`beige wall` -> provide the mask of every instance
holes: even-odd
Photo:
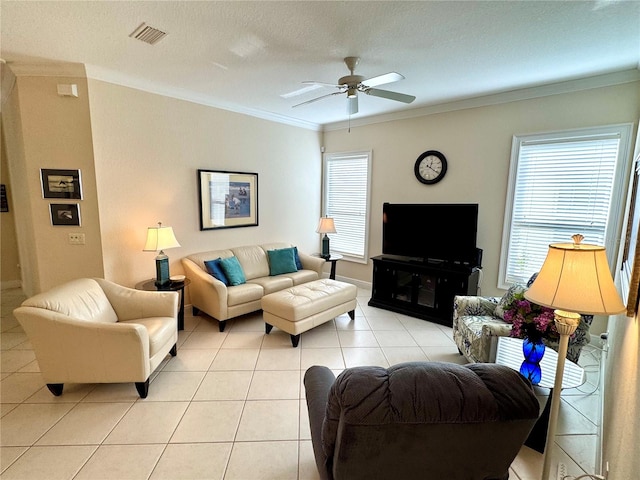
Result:
[[[320,133],[98,81],[89,80],[89,90],[105,274],[106,278],[128,286],[155,276],[154,253],[142,251],[148,226],[154,226],[159,221],[173,228],[181,247],[168,250],[171,274],[184,273],[179,259],[191,253],[254,243],[284,241],[296,244],[303,251],[310,253],[318,251],[319,237],[315,230],[320,213],[320,178],[321,172]],[[199,231],[197,169],[207,169],[258,173],[259,209],[259,226]]]
[[[92,141],[86,78],[78,77],[18,76],[15,88],[8,102],[8,118],[6,135],[7,153],[16,218],[23,278],[23,287],[27,295],[37,293],[74,278],[85,276],[103,276],[99,221],[93,161]],[[51,226],[49,207],[50,203],[75,203],[76,201],[42,198],[40,168],[77,169],[81,171],[84,196],[82,200],[78,200],[82,222],[80,227]],[[57,85],[61,84],[78,84],[79,97],[62,97],[57,94]],[[88,240],[87,245],[80,246],[70,245],[67,235],[72,232],[84,233]]]
[[[503,291],[498,288],[498,271],[512,139],[514,135],[637,121],[640,114],[640,83],[636,82],[621,85],[449,112],[352,128],[349,134],[346,129],[325,132],[324,143],[327,152],[373,150],[369,256],[379,255],[381,251],[382,204],[386,202],[409,203],[479,203],[480,210],[477,245],[484,250],[482,295],[500,295]],[[414,175],[414,162],[420,154],[429,149],[440,150],[448,158],[448,171],[445,179],[433,186],[419,184]],[[339,275],[371,282],[372,265],[341,262]],[[425,223],[421,228],[429,229],[429,224]]]
[[[9,211],[0,213],[0,242],[2,253],[0,260],[0,284],[1,288],[18,287],[21,285],[20,262],[15,227],[15,219],[13,203],[11,196],[11,187],[8,170],[4,128],[0,121],[0,183],[5,185],[9,208]]]

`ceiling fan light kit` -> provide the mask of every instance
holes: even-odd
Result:
[[[347,114],[352,115],[358,112],[358,92],[377,97],[401,102],[409,104],[415,100],[415,96],[374,88],[373,87],[384,84],[395,82],[406,78],[397,72],[391,72],[367,79],[363,76],[359,75],[355,75],[354,71],[359,62],[359,57],[347,57],[343,60],[350,71],[350,75],[344,76],[339,79],[337,84],[333,84],[313,81],[306,81],[302,84],[315,85],[335,88],[339,91],[328,94],[294,105],[293,108],[308,104],[335,95],[347,93]]]

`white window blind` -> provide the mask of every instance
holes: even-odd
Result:
[[[326,154],[324,158],[324,215],[334,219],[336,234],[329,234],[331,251],[339,253],[357,261],[366,261],[368,246],[368,214],[371,152],[356,152],[339,154]]]
[[[507,242],[503,241],[501,283],[503,287],[515,283],[525,283],[533,273],[539,271],[546,257],[549,243],[569,243],[573,234],[580,233],[585,236],[585,243],[607,245],[607,230],[609,225],[613,193],[616,179],[621,137],[620,130],[571,136],[552,135],[545,137],[515,137],[514,142],[514,156],[511,169],[516,168],[515,178],[512,173],[510,188],[511,201],[507,203],[505,230]],[[508,247],[505,261],[505,243]]]

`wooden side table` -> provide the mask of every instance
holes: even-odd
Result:
[[[326,262],[331,262],[330,279],[335,280],[336,274],[336,263],[343,258],[343,256],[339,254],[330,254],[329,258],[325,258]],[[312,255],[314,256],[324,258],[320,253],[316,253]]]
[[[186,277],[185,280],[180,282],[170,282],[164,286],[156,286],[155,279],[151,279],[140,282],[135,285],[135,288],[139,290],[152,291],[175,291],[179,293],[180,299],[178,314],[178,330],[184,330],[184,288],[192,282]]]

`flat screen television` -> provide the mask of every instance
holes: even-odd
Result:
[[[383,203],[383,243],[382,250],[383,254],[400,256],[425,262],[437,262],[454,263],[478,267],[478,251],[476,245],[479,204],[403,204]]]

